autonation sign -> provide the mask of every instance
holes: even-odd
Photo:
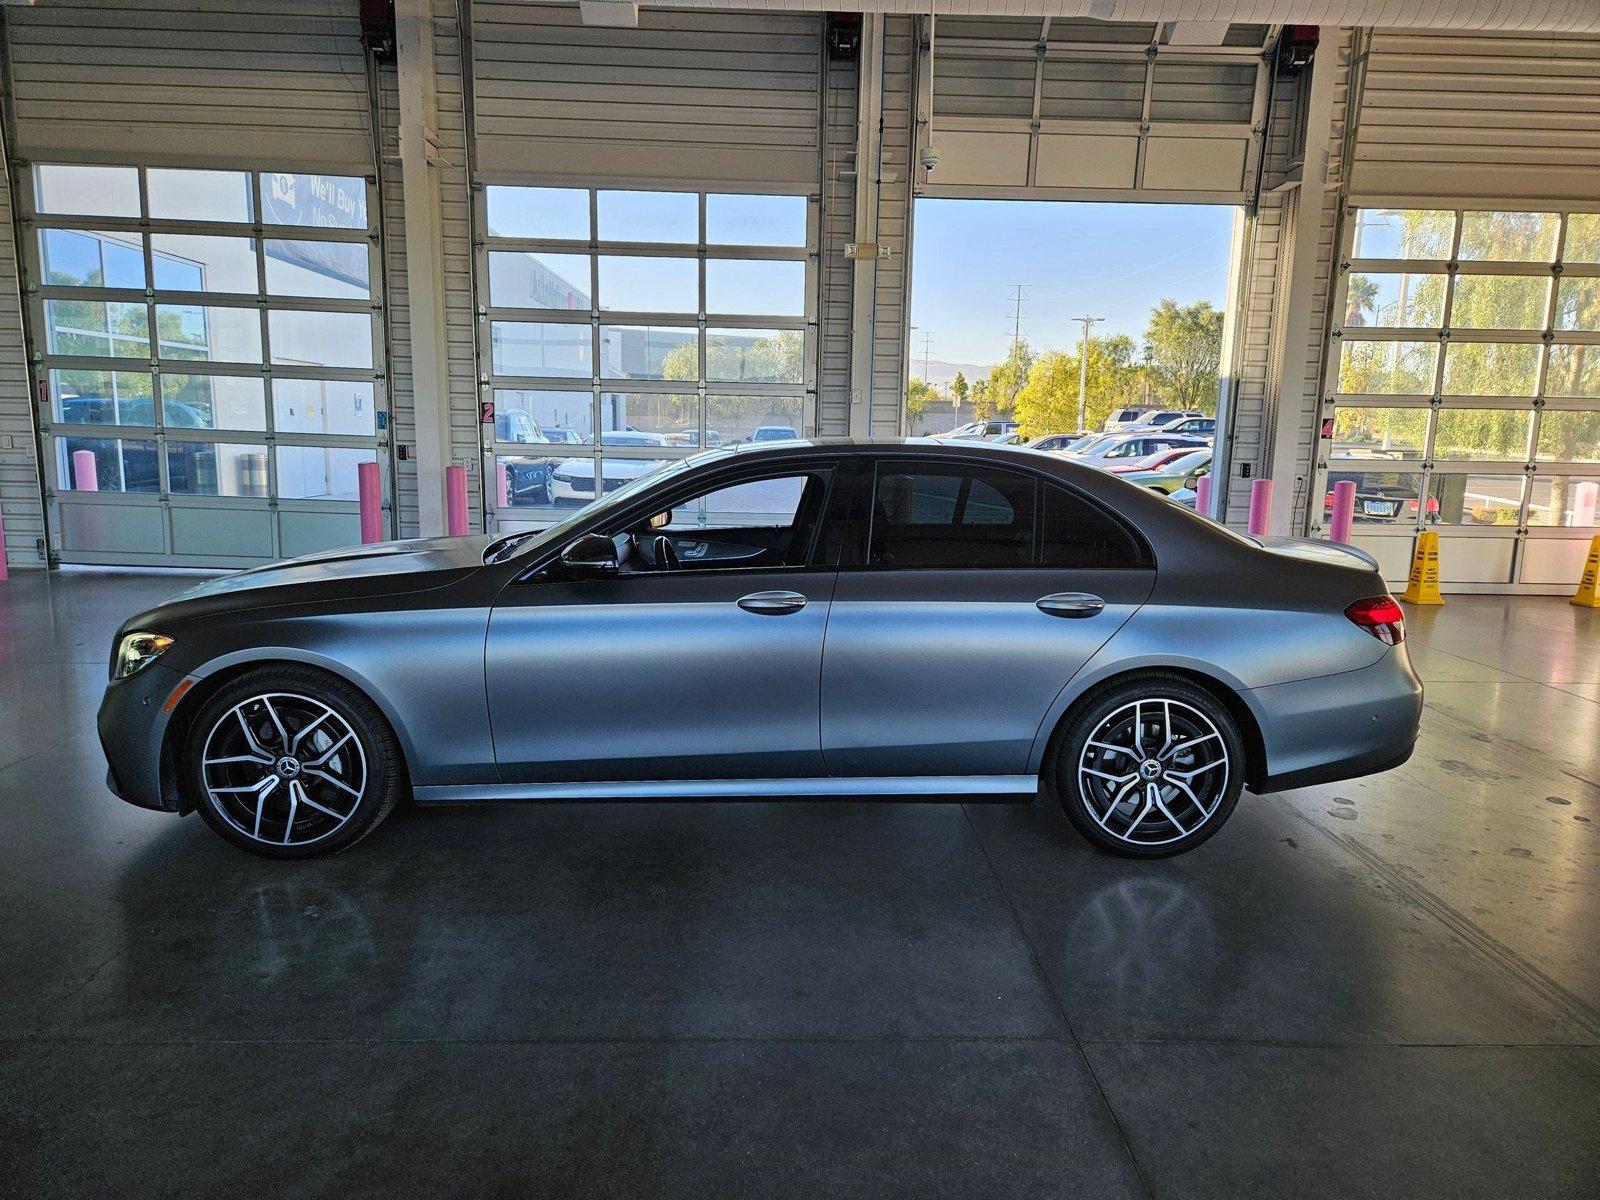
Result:
[[[262,222],[290,226],[365,230],[367,226],[367,202],[364,179],[311,174],[273,173],[266,175],[262,198]],[[299,240],[267,242],[268,256],[362,288],[368,287],[368,252],[365,243]]]

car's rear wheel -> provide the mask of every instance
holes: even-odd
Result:
[[[301,859],[336,853],[366,836],[388,815],[406,788],[402,756],[387,723],[369,699],[344,681],[314,669],[288,666],[252,670],[225,686],[202,706],[191,725],[182,756],[186,783],[206,823],[227,840],[255,854],[278,859]]]
[[[1163,858],[1188,851],[1214,835],[1234,809],[1243,784],[1246,754],[1237,724],[1222,703],[1208,691],[1184,679],[1160,673],[1140,673],[1095,695],[1057,736],[1046,766],[1046,782],[1077,829],[1094,845],[1110,853],[1133,858]]]

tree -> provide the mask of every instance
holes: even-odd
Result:
[[[1035,357],[1026,341],[1019,341],[1014,343],[1005,361],[991,369],[986,383],[985,394],[992,406],[991,411],[1004,414],[1011,411],[1016,397],[1026,382]]]
[[[969,397],[969,385],[964,373],[958,371],[951,385],[951,393],[957,407],[965,404]]]
[[[1033,363],[1025,385],[1016,396],[1014,412],[1024,436],[1031,438],[1078,428],[1079,355],[1054,349],[1043,354]],[[1135,343],[1122,334],[1089,340],[1086,417],[1090,428],[1099,427],[1114,408],[1128,404],[1141,388],[1142,369],[1135,361]]]
[[[1151,380],[1162,400],[1171,407],[1197,410],[1214,415],[1217,406],[1223,322],[1223,313],[1206,300],[1182,307],[1168,297],[1152,310],[1144,338],[1144,347]]]
[[[927,413],[930,406],[935,402],[948,403],[948,398],[924,379],[912,379],[908,382],[906,397],[906,411],[911,423],[920,422]]]

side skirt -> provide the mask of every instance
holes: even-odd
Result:
[[[1039,779],[1032,775],[946,776],[648,781],[446,785],[414,788],[417,804],[498,801],[628,800],[813,799],[960,800],[964,799],[1031,800],[1039,790]]]

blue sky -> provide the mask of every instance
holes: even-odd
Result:
[[[1222,308],[1226,296],[1233,208],[1225,206],[921,199],[917,203],[913,241],[912,354],[914,375],[923,354],[923,331],[932,332],[931,357],[936,360],[990,364],[1004,359],[1012,338],[1014,284],[1024,283],[1023,334],[1036,350],[1075,343],[1081,327],[1069,319],[1083,314],[1106,318],[1093,334],[1124,332],[1137,339],[1143,331],[1149,310],[1164,296],[1186,303],[1205,299]]]

